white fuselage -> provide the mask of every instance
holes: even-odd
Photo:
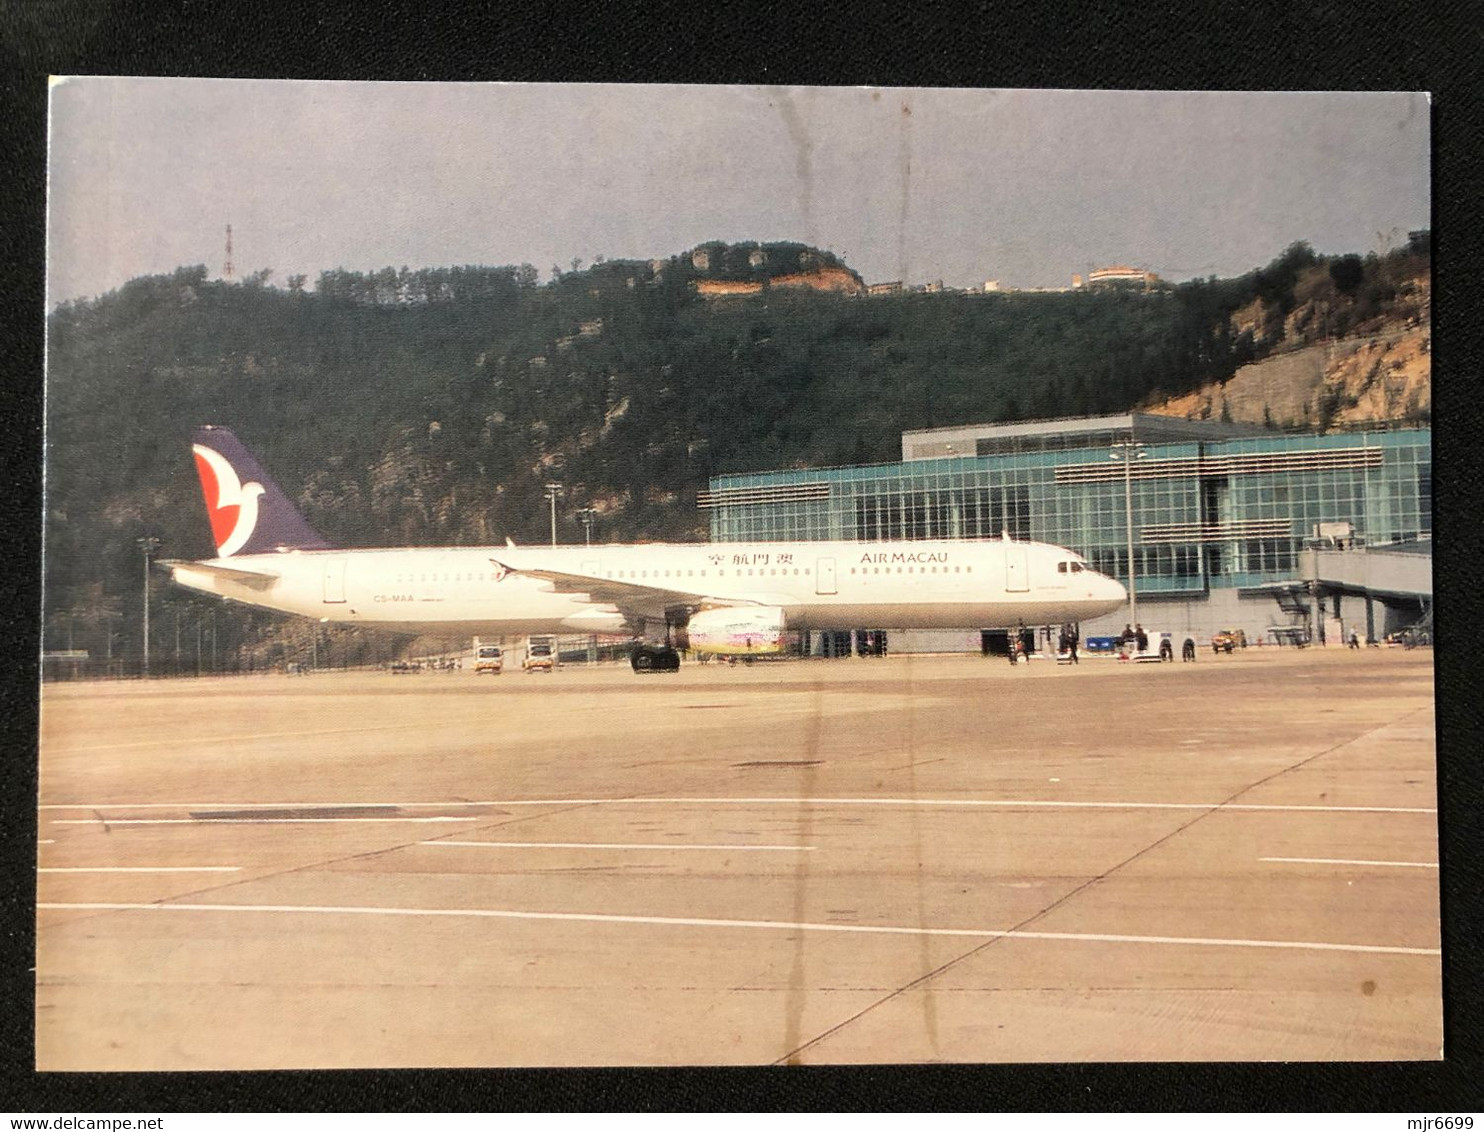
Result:
[[[174,579],[182,585],[254,605],[326,621],[375,627],[403,633],[457,633],[489,637],[535,633],[627,633],[639,629],[612,604],[596,603],[581,593],[556,593],[548,582],[501,569],[541,569],[702,596],[722,603],[737,601],[780,608],[789,629],[914,628],[984,628],[1072,623],[1112,611],[1127,598],[1121,584],[1091,570],[1075,554],[1047,543],[997,541],[736,543],[297,551],[243,556],[173,565]],[[274,574],[272,581],[250,583],[211,566]]]

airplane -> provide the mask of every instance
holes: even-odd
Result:
[[[193,432],[193,450],[218,556],[202,561],[160,560],[179,585],[247,604],[336,624],[364,626],[399,633],[495,637],[536,634],[620,634],[636,639],[630,662],[636,672],[678,671],[681,647],[705,655],[764,655],[784,652],[789,632],[879,626],[898,628],[1007,628],[1075,622],[1110,612],[1127,601],[1124,585],[1092,569],[1073,551],[1044,543],[1018,540],[828,541],[566,546],[525,546],[353,549],[333,547],[311,528],[279,486],[228,428],[204,425]]]

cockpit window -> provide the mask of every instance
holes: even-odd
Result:
[[[1085,568],[1081,563],[1073,562],[1071,565],[1072,572],[1083,572]]]

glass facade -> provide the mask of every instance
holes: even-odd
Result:
[[[714,477],[698,504],[710,511],[713,541],[983,539],[1010,535],[1070,547],[1104,573],[1128,581],[1126,510],[1132,509],[1139,592],[1196,593],[1216,589],[1251,587],[1295,578],[1299,550],[1320,524],[1350,524],[1350,538],[1373,545],[1431,536],[1430,429],[1314,436],[1276,434],[1236,439],[1138,444],[1126,466],[1119,445],[993,455],[915,460],[894,464]]]

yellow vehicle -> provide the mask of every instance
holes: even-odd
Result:
[[[475,674],[480,675],[485,673],[500,674],[503,669],[503,656],[501,648],[495,645],[481,645],[477,648],[474,667]]]
[[[1229,654],[1233,652],[1236,647],[1247,648],[1247,642],[1244,630],[1240,629],[1224,629],[1213,636],[1212,643],[1213,651],[1218,654],[1224,651]]]

